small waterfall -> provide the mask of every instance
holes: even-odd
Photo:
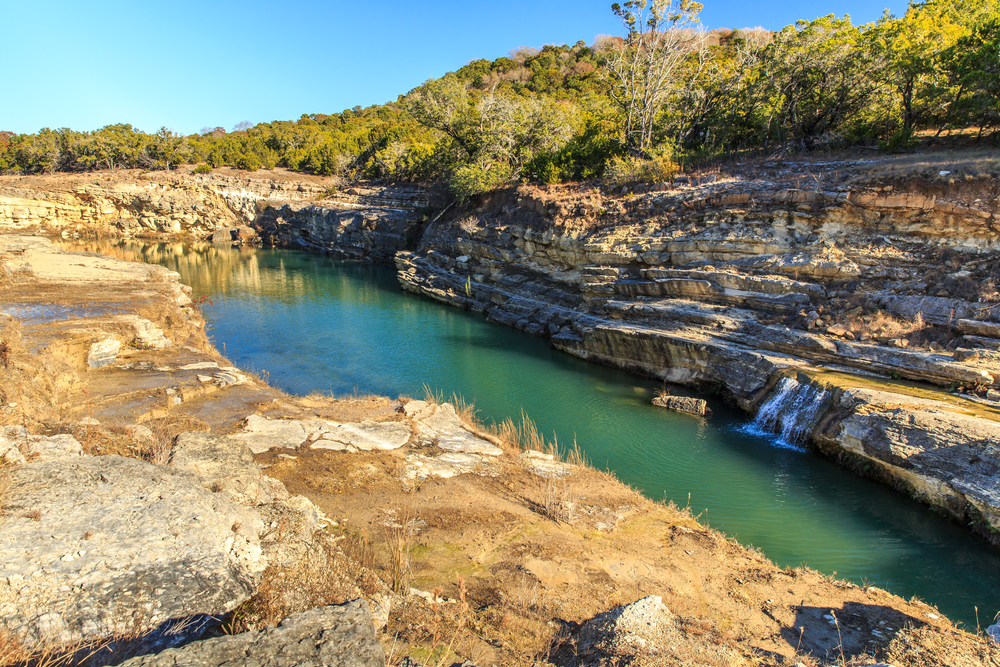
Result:
[[[803,385],[791,378],[785,377],[780,380],[775,390],[761,407],[748,430],[759,433],[776,433],[780,435],[777,445],[799,449],[807,435],[815,425],[820,415],[824,402],[828,397],[829,393],[810,384]]]

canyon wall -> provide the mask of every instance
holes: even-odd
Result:
[[[757,182],[719,180],[704,184],[607,195],[591,187],[520,188],[496,194],[477,209],[428,228],[418,249],[395,256],[403,289],[483,314],[487,319],[548,338],[555,347],[582,358],[723,395],[753,414],[778,394],[784,377],[823,399],[795,431],[795,438],[861,473],[889,482],[994,540],[1000,525],[1000,451],[1000,394],[994,388],[1000,372],[1000,300],[992,286],[1000,277],[1000,241],[994,209],[961,199],[876,186],[860,189],[798,190]],[[804,397],[778,407],[789,415],[804,409]]]
[[[344,185],[286,172],[254,176],[224,171],[205,176],[164,173],[126,176],[0,178],[0,227],[75,234],[98,228],[124,235],[163,234],[220,240],[244,239],[371,261],[395,261],[401,286],[411,292],[483,314],[488,320],[548,338],[554,346],[578,357],[722,395],[753,414],[765,407],[801,416],[805,392],[824,397],[794,428],[795,439],[854,469],[894,485],[993,539],[1000,528],[1000,401],[996,383],[1000,373],[1000,242],[994,182],[930,188],[880,184],[846,186],[817,180],[811,190],[753,177],[707,179],[608,193],[590,184],[544,188],[521,186],[492,194],[474,207],[430,219],[432,192],[411,186]],[[793,379],[802,390],[788,392],[786,379]]]

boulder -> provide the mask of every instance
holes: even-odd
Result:
[[[135,459],[110,456],[31,462],[11,470],[11,489],[6,500],[7,517],[0,535],[0,623],[15,632],[25,643],[42,640],[67,642],[114,632],[154,629],[169,620],[201,614],[216,616],[232,610],[251,595],[265,567],[259,537],[264,527],[258,512],[204,488],[193,476]]]
[[[328,667],[384,667],[385,661],[384,652],[376,637],[376,631],[367,604],[360,599],[341,605],[333,605],[292,614],[277,626],[260,632],[255,631],[197,641],[180,648],[169,649],[154,655],[139,656],[122,663],[122,667],[175,667],[179,665],[197,665],[201,667],[241,667],[245,665],[266,665],[270,667],[296,667],[300,665],[312,665]]]
[[[680,396],[659,396],[652,400],[653,405],[688,414],[703,416],[710,412],[704,399]]]

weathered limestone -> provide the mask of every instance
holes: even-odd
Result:
[[[43,436],[28,434],[22,426],[8,426],[0,428],[0,460],[10,465],[22,464],[28,460],[37,461],[81,456],[83,452],[82,446],[72,435],[64,434],[49,436]]]
[[[7,515],[0,539],[0,620],[25,640],[69,641],[116,630],[157,627],[166,620],[197,614],[217,615],[227,612],[249,596],[265,566],[259,539],[264,526],[257,512],[201,487],[190,475],[113,455],[26,463],[10,471],[13,482],[7,501]]]
[[[294,420],[272,420],[256,415],[250,415],[247,419],[247,423],[244,432],[230,437],[232,439],[243,443],[255,454],[265,452],[272,448],[284,448],[295,449],[309,441],[312,431],[308,430],[303,422]]]
[[[451,404],[429,404],[423,401],[412,401],[403,407],[405,414],[414,418],[418,435],[443,450],[464,454],[474,454],[490,456],[499,456],[504,452],[498,447],[478,437],[468,430],[459,418]]]
[[[675,396],[658,396],[652,400],[653,405],[684,413],[701,416],[707,415],[708,410],[706,400],[691,397]]]
[[[274,447],[294,449],[307,444],[312,448],[355,451],[364,451],[396,449],[406,444],[412,434],[408,425],[398,422],[382,422],[364,421],[356,423],[341,423],[316,420],[309,421],[293,420],[272,420],[251,414],[243,433],[230,437],[247,445],[253,453],[261,453]]]
[[[844,374],[908,380],[974,392],[987,402],[1000,370],[1000,306],[979,299],[976,283],[988,280],[1000,249],[990,225],[995,213],[906,192],[815,192],[780,188],[767,182],[739,182],[626,197],[520,188],[496,196],[456,222],[430,224],[416,251],[400,251],[395,258],[399,282],[406,290],[483,314],[488,320],[549,338],[553,346],[576,356],[667,381],[727,393],[744,409],[756,411],[783,374],[819,367]],[[967,438],[941,403],[938,418],[908,414],[919,425],[881,445],[873,434],[863,456],[881,461],[875,474],[962,519],[973,518],[988,536],[1000,511],[1000,498],[988,479],[960,461]],[[885,411],[860,404],[833,409],[848,435],[861,429],[898,431]],[[933,326],[955,338],[947,348],[916,349],[905,330],[907,320],[915,328]],[[857,442],[825,432],[822,449],[832,456],[856,455]],[[875,316],[900,318],[904,333],[874,334],[864,331]],[[928,451],[903,465],[887,452],[916,446]],[[926,443],[912,444],[921,429],[929,429]],[[942,247],[952,249],[953,260],[942,259]],[[602,211],[595,219],[589,212],[597,201]],[[802,424],[804,434],[818,425]],[[572,198],[588,201],[574,208]]]
[[[946,511],[958,520],[976,522],[981,532],[990,533],[1000,530],[1000,422],[961,413],[941,402],[868,389],[850,389],[843,392],[838,402],[841,416],[814,436],[820,446],[840,449],[879,466],[886,477],[907,488],[914,496]]]
[[[356,600],[343,605],[323,607],[293,614],[274,627],[261,632],[253,631],[194,642],[181,648],[169,649],[154,655],[139,656],[122,663],[123,667],[175,667],[179,665],[198,665],[204,667],[241,667],[245,665],[267,665],[271,667],[297,667],[301,665],[312,665],[328,667],[384,667],[385,656],[379,643],[368,606],[363,600]]]
[[[360,450],[364,451],[397,449],[403,446],[409,441],[411,434],[409,426],[401,422],[383,422],[364,421],[357,423],[344,423],[328,422],[310,446],[315,449],[324,448],[338,450]]]
[[[99,368],[113,364],[121,347],[121,342],[113,338],[108,338],[91,345],[87,360],[88,364],[91,368]]]
[[[380,186],[364,184],[333,193],[314,180],[302,182],[256,177],[227,176],[223,171],[200,177],[178,172],[145,174],[140,179],[123,171],[118,181],[90,182],[84,177],[43,177],[0,187],[0,228],[29,230],[43,228],[72,234],[78,226],[107,226],[126,236],[147,233],[182,233],[228,245],[263,241],[275,245],[295,246],[360,259],[389,261],[422,219],[415,211],[428,205],[428,191],[416,186]]]
[[[230,437],[213,435],[203,432],[190,432],[179,435],[171,452],[170,466],[177,471],[188,473],[200,479],[202,487],[217,493],[221,492],[238,502],[250,506],[264,504],[287,499],[290,495],[281,483],[262,474],[248,447]]]

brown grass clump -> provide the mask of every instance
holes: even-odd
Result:
[[[151,420],[141,425],[78,424],[73,426],[71,432],[83,447],[85,453],[92,456],[107,455],[116,455],[139,459],[158,465],[165,465],[169,463],[170,453],[174,439],[181,433],[192,431],[209,431],[208,425],[200,419],[186,415],[172,415],[172,416]]]
[[[995,666],[1000,665],[1000,648],[986,637],[980,636],[970,638],[968,634],[957,631],[924,626],[919,628],[905,628],[895,636],[885,651],[884,660],[899,667],[977,667],[989,665]]]
[[[321,606],[340,604],[363,595],[368,596],[384,592],[385,588],[370,571],[342,551],[330,535],[322,532],[316,535],[316,544],[308,545],[302,556],[289,563],[278,563],[268,566],[254,595],[231,613],[223,625],[223,631],[233,634],[275,625],[292,613]]]

